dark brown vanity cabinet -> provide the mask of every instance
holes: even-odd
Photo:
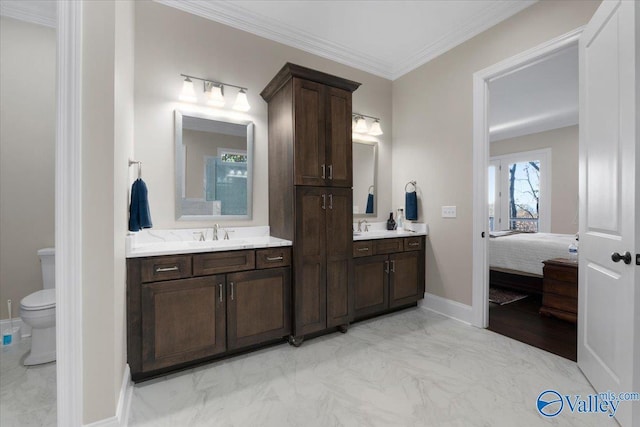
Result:
[[[416,237],[359,241],[353,243],[354,267],[354,313],[356,319],[368,317],[385,312],[389,310],[413,304],[424,297],[425,271],[424,236]]]
[[[290,268],[291,248],[284,248],[234,251],[128,259],[127,264],[128,271],[127,290],[128,362],[135,381],[157,375],[179,367],[286,337],[291,333],[291,272]],[[256,258],[263,268],[255,271]]]
[[[293,344],[298,345],[305,336],[338,326],[345,330],[352,316],[351,256],[352,224],[352,177],[351,102],[352,92],[361,84],[293,64],[287,63],[260,94],[268,104],[269,142],[269,215],[272,236],[293,240]]]

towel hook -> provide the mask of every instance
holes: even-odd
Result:
[[[128,163],[129,165],[129,167],[134,164],[137,164],[138,166],[138,179],[141,179],[142,171],[142,162],[129,159]]]
[[[416,184],[418,182],[414,181],[409,181],[405,186],[405,192],[407,192],[407,188],[410,184],[411,185],[414,187],[414,192],[417,189]]]
[[[374,185],[371,185],[368,190],[369,195],[370,194],[375,194],[371,192],[374,190]]]

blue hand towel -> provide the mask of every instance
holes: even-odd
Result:
[[[148,191],[146,185],[142,179],[138,178],[132,185],[131,194],[131,198],[129,222],[129,231],[139,231],[144,228],[151,228],[152,226],[148,201]]]
[[[414,191],[411,192],[406,192],[405,199],[405,204],[406,220],[418,220],[418,212],[417,193]]]
[[[366,214],[373,214],[374,196],[373,194],[368,194],[367,202],[366,207]]]

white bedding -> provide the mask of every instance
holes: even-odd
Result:
[[[553,258],[568,258],[568,245],[576,242],[574,234],[528,233],[519,233],[489,239],[489,267],[495,267],[525,272],[542,276],[543,272],[543,261]]]

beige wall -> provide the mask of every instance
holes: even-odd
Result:
[[[381,118],[385,134],[380,137],[379,166],[379,208],[384,214],[391,207],[391,82],[387,80],[281,44],[152,2],[136,2],[135,117],[135,157],[144,163],[143,178],[148,185],[151,215],[155,228],[170,228],[206,225],[210,227],[211,222],[188,222],[175,220],[174,195],[174,109],[194,108],[178,101],[182,83],[180,72],[249,87],[248,96],[251,109],[246,116],[255,123],[253,219],[249,221],[228,221],[226,225],[268,225],[268,167],[279,167],[267,163],[267,105],[258,94],[287,61],[323,71],[363,83],[353,96],[353,110]],[[233,100],[235,92],[225,89],[225,95]],[[200,111],[217,111],[200,107]],[[195,85],[199,91],[201,86],[197,81]]]
[[[0,21],[0,319],[9,318],[6,301],[12,299],[14,317],[18,317],[20,300],[27,295],[43,288],[40,265],[37,249],[54,246],[54,197],[55,143],[56,104],[55,97],[56,73],[56,34],[55,29],[2,17]]]
[[[133,135],[133,4],[129,1],[112,2],[85,2],[83,8],[82,162],[83,256],[83,345],[84,424],[111,417],[115,415],[126,360],[125,299],[125,239],[127,228],[128,189],[131,183],[127,159],[132,153]]]
[[[577,234],[578,228],[578,219],[577,215],[578,203],[578,125],[492,142],[490,146],[490,156],[496,156],[529,151],[547,148],[551,148],[551,233]]]
[[[600,1],[541,1],[398,79],[393,82],[393,205],[401,205],[404,197],[404,184],[411,179],[417,180],[420,195],[419,220],[428,222],[430,227],[427,250],[426,292],[471,305],[472,285],[471,269],[472,257],[472,157],[473,145],[472,110],[473,96],[472,81],[473,73],[574,29],[587,23]],[[441,208],[445,205],[457,205],[457,219],[441,219]]]

